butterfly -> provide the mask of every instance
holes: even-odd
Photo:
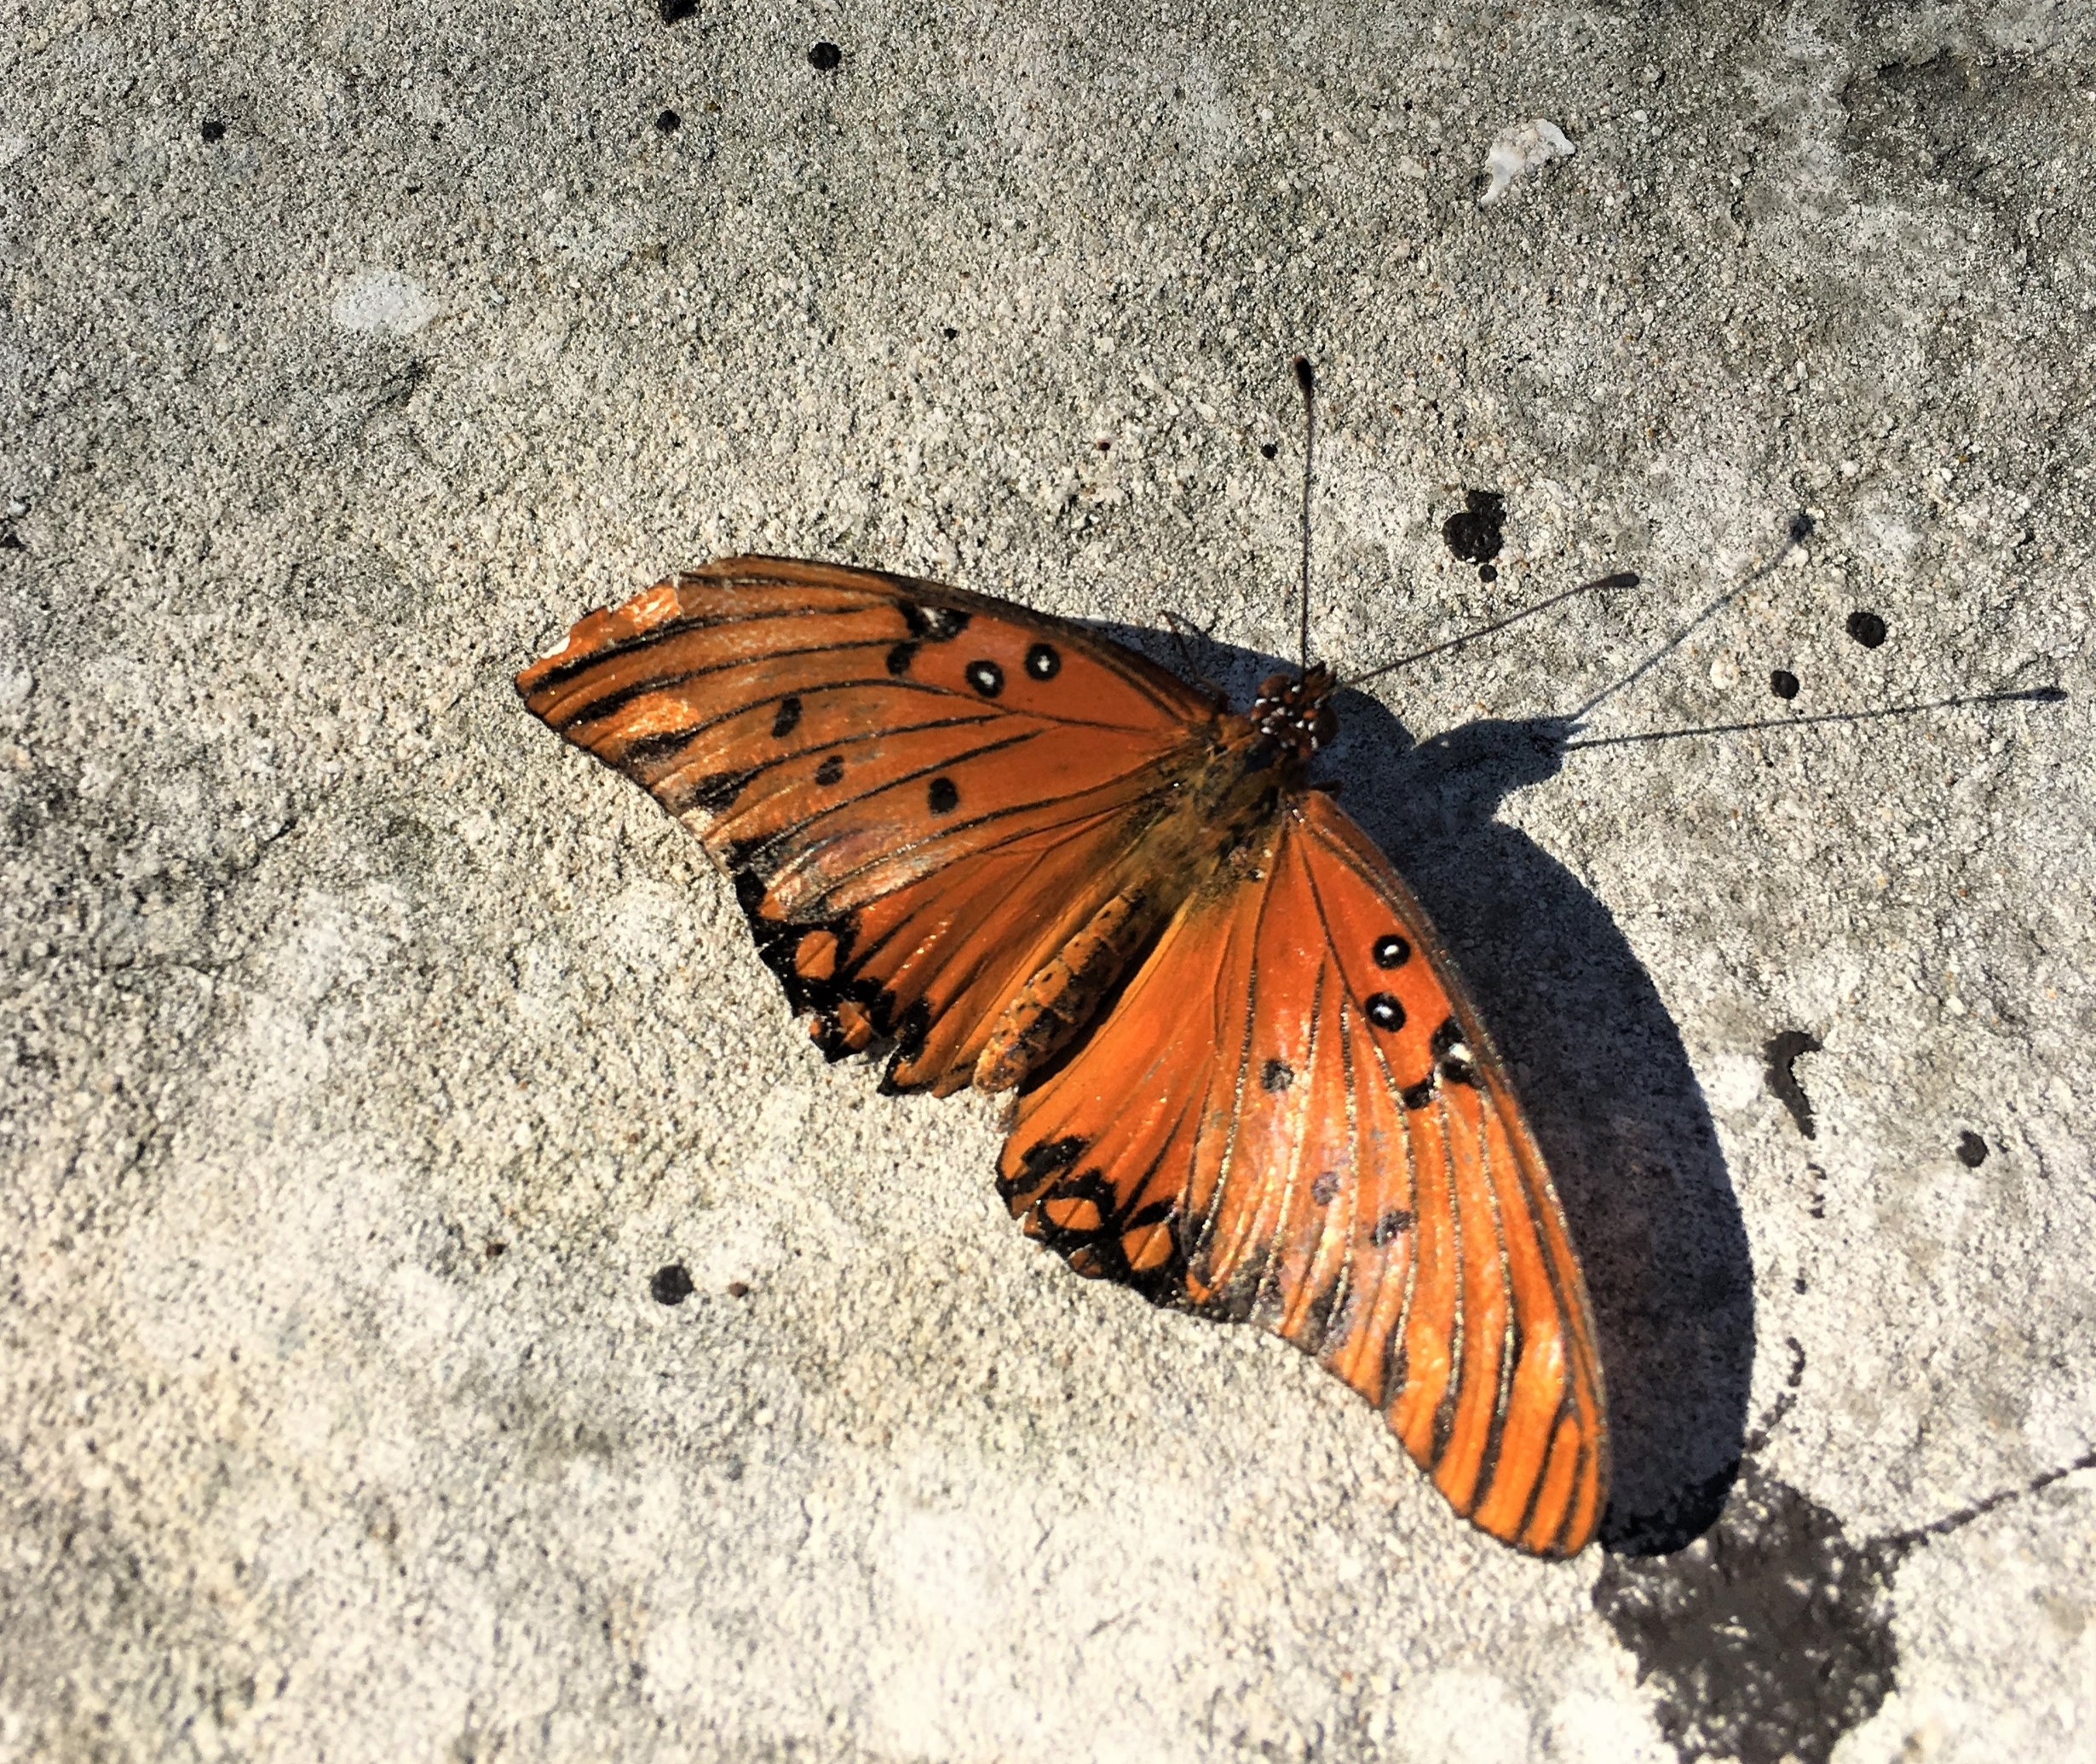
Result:
[[[1099,633],[1005,601],[904,576],[819,562],[739,556],[662,581],[618,608],[593,612],[515,680],[527,706],[556,732],[635,780],[692,830],[733,884],[760,954],[828,1058],[885,1052],[884,1090],[948,1094],[970,1087],[1011,1098],[997,1186],[1024,1230],[1082,1274],[1125,1283],[1158,1304],[1270,1329],[1299,1346],[1372,1403],[1460,1515],[1527,1553],[1569,1556],[1592,1539],[1604,1504],[1609,1456],[1589,1298],[1558,1198],[1505,1069],[1423,910],[1390,862],[1307,772],[1336,730],[1333,673],[1322,662],[1269,677],[1244,713]]]

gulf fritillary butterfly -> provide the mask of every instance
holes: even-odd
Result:
[[[815,562],[735,556],[664,580],[621,607],[592,613],[516,680],[527,706],[556,731],[637,781],[695,833],[734,884],[760,954],[830,1059],[887,1045],[886,1091],[1003,1091],[1014,1096],[998,1187],[1025,1230],[1085,1275],[1124,1282],[1157,1303],[1275,1329],[1372,1402],[1460,1515],[1529,1553],[1569,1556],[1592,1539],[1604,1505],[1609,1461],[1601,1379],[1586,1286],[1550,1179],[1504,1069],[1432,929],[1396,869],[1306,772],[1335,729],[1333,673],[1322,663],[1269,678],[1245,715],[1102,635],[1004,601],[901,576]]]

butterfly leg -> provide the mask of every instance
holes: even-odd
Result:
[[[1173,612],[1166,610],[1164,616],[1178,652],[1183,671],[1195,686],[1219,707],[1228,707],[1228,695],[1223,688],[1201,673],[1195,665],[1184,636],[1189,631],[1210,642],[1214,641],[1206,629]]]

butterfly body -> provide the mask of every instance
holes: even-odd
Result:
[[[1120,1280],[1160,1303],[1272,1328],[1373,1402],[1459,1512],[1526,1550],[1567,1554],[1592,1535],[1606,1484],[1606,1428],[1584,1286],[1554,1194],[1502,1067],[1424,915],[1386,860],[1307,775],[1333,730],[1332,675],[1322,664],[1269,679],[1243,715],[1097,634],[1003,602],[906,578],[786,560],[736,557],[656,585],[624,607],[592,614],[517,682],[536,715],[643,785],[694,829],[733,879],[760,953],[830,1058],[889,1046],[886,1088],[1008,1092],[1012,1111],[998,1187],[1024,1228],[1085,1274]]]

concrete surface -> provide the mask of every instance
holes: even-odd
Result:
[[[2096,1718],[2096,1587],[2089,637],[2096,15],[2071,3],[1630,7],[791,6],[248,8],[82,0],[11,9],[0,76],[0,1759],[1875,1761],[2087,1758]],[[1234,682],[1291,643],[1297,349],[1323,372],[1316,644],[1357,668],[1618,565],[1645,582],[1384,680],[1346,704],[1345,798],[1418,881],[1527,1086],[1602,1311],[1620,1469],[1607,1545],[1565,1566],[1525,1561],[1456,1523],[1366,1408],[1287,1347],[1084,1283],[1020,1239],[992,1192],[993,1110],[877,1098],[870,1073],[813,1056],[691,840],[518,707],[509,676],[573,618],[682,564],[740,548],[875,562],[1153,633],[1170,609],[1211,620]],[[1440,525],[1477,488],[1505,499],[1497,581],[1450,553]],[[1849,713],[2056,683],[2067,695],[1848,721]]]

